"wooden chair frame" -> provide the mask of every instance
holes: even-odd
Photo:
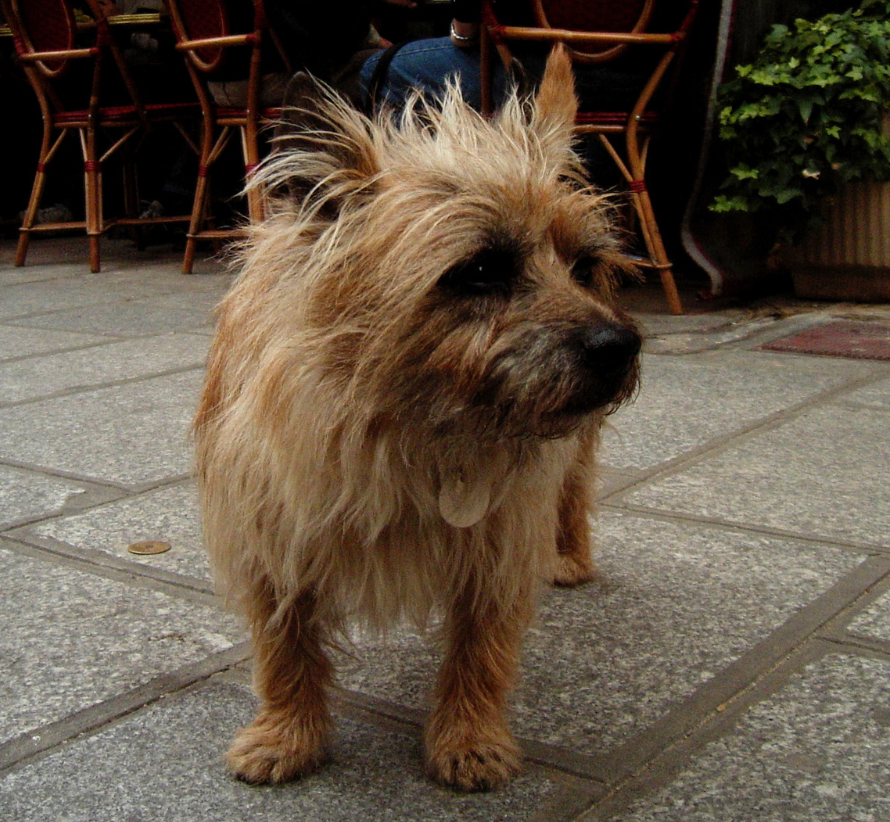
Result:
[[[217,229],[205,227],[209,220],[209,177],[211,168],[225,149],[236,129],[240,138],[246,181],[260,161],[260,130],[281,117],[281,108],[260,108],[263,46],[268,43],[276,49],[284,65],[289,69],[289,63],[273,31],[269,28],[261,0],[253,0],[254,24],[251,32],[200,38],[190,37],[183,5],[189,0],[164,0],[172,23],[177,42],[176,47],[183,55],[201,106],[202,118],[198,178],[183,263],[183,273],[190,274],[193,268],[197,241],[201,238],[216,241],[238,237],[243,233],[241,229]],[[246,106],[241,107],[223,106],[216,103],[207,84],[221,63],[226,49],[232,48],[250,48]],[[247,190],[248,217],[251,223],[261,222],[266,212],[263,192],[250,186]],[[221,30],[225,30],[225,0],[219,0]]]
[[[492,90],[493,62],[497,54],[508,71],[514,61],[508,42],[565,43],[576,62],[601,64],[614,59],[632,46],[660,50],[661,55],[636,101],[624,112],[579,111],[576,122],[577,133],[595,134],[627,182],[647,254],[647,260],[634,259],[637,264],[658,271],[670,310],[676,314],[684,313],[672,269],[657,223],[645,179],[649,143],[659,116],[649,106],[685,44],[697,10],[698,0],[689,0],[687,13],[677,31],[665,33],[646,32],[656,0],[645,0],[637,24],[628,32],[574,30],[549,27],[542,0],[531,0],[539,27],[505,26],[498,21],[491,0],[483,0],[481,52],[482,96],[483,113],[489,114],[493,109]]]
[[[100,238],[111,226],[124,225],[141,227],[150,224],[184,222],[189,218],[181,216],[138,218],[139,197],[135,158],[141,139],[152,124],[162,121],[172,122],[191,146],[198,150],[181,121],[197,114],[195,106],[187,104],[144,105],[110,32],[104,10],[96,0],[87,0],[95,21],[93,26],[75,26],[72,10],[67,2],[69,48],[43,52],[35,48],[29,30],[20,16],[19,4],[26,0],[0,0],[0,6],[12,31],[18,60],[37,98],[43,124],[43,132],[32,191],[23,218],[15,260],[15,266],[25,265],[31,234],[68,229],[85,229],[89,240],[90,268],[93,273],[100,271]],[[47,170],[65,139],[72,133],[77,133],[84,165],[85,220],[79,221],[37,223],[37,216],[46,182]],[[121,150],[127,154],[124,163],[124,208],[126,217],[107,220],[104,215],[102,172],[105,162]],[[88,103],[83,110],[66,106],[54,88],[54,82],[65,73],[72,61],[92,62]],[[130,97],[124,105],[105,106],[101,93],[103,73],[110,55]],[[86,47],[75,47],[75,33],[92,29],[96,32],[95,43]],[[110,144],[100,149],[105,132],[115,134]]]

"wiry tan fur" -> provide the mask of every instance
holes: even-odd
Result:
[[[429,772],[446,784],[469,790],[497,786],[519,769],[519,752],[503,716],[523,634],[544,579],[574,585],[592,577],[588,524],[595,447],[602,418],[636,389],[635,347],[620,374],[604,378],[578,349],[579,329],[633,327],[612,304],[613,274],[622,264],[601,197],[586,186],[570,141],[575,106],[570,62],[557,50],[534,102],[513,97],[490,122],[467,107],[453,88],[437,109],[415,100],[400,118],[369,120],[327,94],[307,107],[262,172],[258,183],[279,193],[269,220],[253,229],[240,257],[244,270],[221,306],[195,431],[205,534],[218,587],[248,618],[254,637],[256,687],[262,702],[256,722],[240,732],[227,758],[233,773],[250,782],[279,782],[307,772],[320,763],[330,723],[325,694],[333,679],[326,647],[350,620],[381,628],[405,618],[424,625],[432,614],[443,621],[444,659],[426,732]],[[475,294],[460,266],[492,246],[517,263],[506,289]],[[579,260],[589,260],[590,282],[572,279]]]

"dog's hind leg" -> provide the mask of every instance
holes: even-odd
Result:
[[[499,786],[520,771],[520,752],[504,718],[506,696],[513,682],[522,635],[527,624],[532,596],[519,607],[490,602],[484,605],[470,586],[451,603],[446,621],[446,649],[438,680],[435,705],[427,724],[425,737],[430,775],[439,782],[466,791],[487,790]]]
[[[311,592],[300,595],[286,612],[276,615],[276,599],[268,593],[254,599],[249,616],[252,628],[254,653],[254,684],[261,701],[259,712],[253,723],[239,731],[226,757],[231,773],[248,783],[281,783],[315,770],[324,759],[324,747],[332,724],[326,701],[326,690],[332,680],[333,669],[324,649],[324,627],[318,619],[315,597]]]
[[[594,468],[596,433],[592,433],[582,439],[577,459],[567,475],[560,494],[556,543],[557,554],[553,578],[554,585],[572,587],[591,581],[596,573],[591,557],[591,540],[589,516],[593,501]]]

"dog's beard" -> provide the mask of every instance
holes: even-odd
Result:
[[[465,403],[448,403],[439,398],[425,422],[431,425],[434,435],[440,438],[449,438],[469,436],[484,444],[517,440],[550,440],[569,436],[588,425],[597,423],[634,398],[638,385],[638,366],[635,360],[632,365],[623,375],[605,380],[577,374],[572,378],[563,377],[558,383],[514,394],[500,381],[485,385]]]
[[[633,399],[639,384],[638,337],[634,336],[626,354],[616,360],[596,363],[585,362],[589,355],[580,355],[574,346],[557,345],[538,361],[518,365],[508,360],[504,368],[496,364],[469,403],[477,430],[483,435],[510,439],[519,437],[550,439],[566,436],[585,425],[590,418],[602,419]]]

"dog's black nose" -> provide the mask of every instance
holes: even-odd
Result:
[[[601,323],[585,328],[580,336],[579,343],[586,365],[604,375],[623,375],[628,371],[641,348],[641,339],[638,333],[632,329],[622,325]]]

